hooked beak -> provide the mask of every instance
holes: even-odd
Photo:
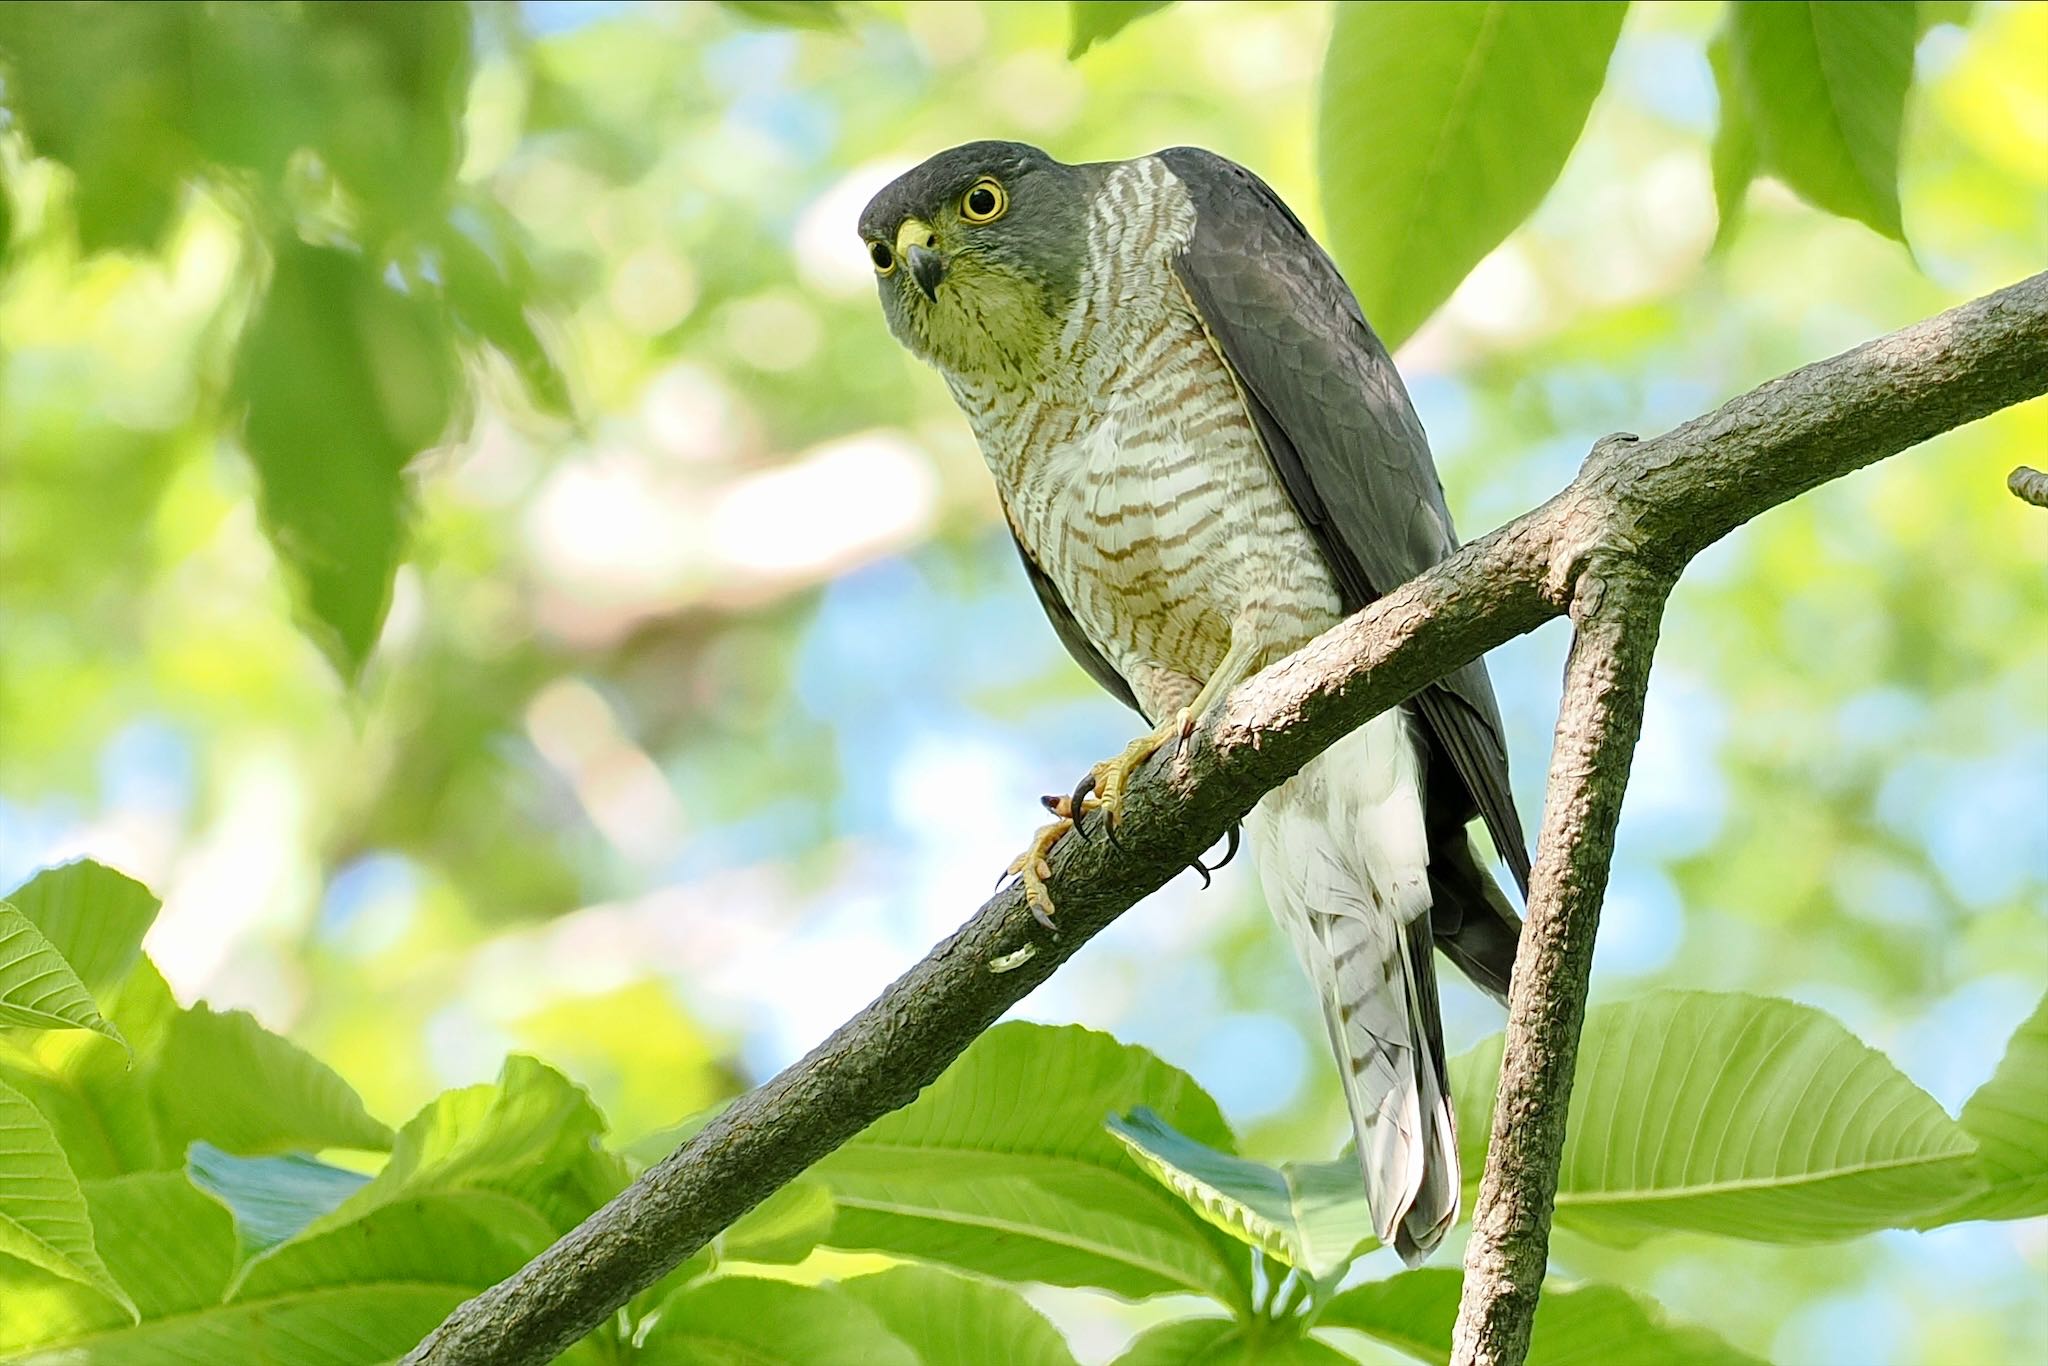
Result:
[[[946,259],[936,250],[937,236],[928,225],[915,218],[909,218],[902,223],[897,234],[896,250],[918,287],[930,301],[936,301],[936,291],[946,273]]]

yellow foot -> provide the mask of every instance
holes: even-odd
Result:
[[[1192,708],[1183,708],[1174,717],[1128,745],[1117,757],[1096,764],[1077,786],[1068,803],[1069,812],[1084,811],[1092,805],[1104,811],[1105,827],[1112,835],[1121,816],[1122,804],[1131,777],[1151,756],[1170,742],[1176,745],[1185,740],[1194,728],[1195,714]]]
[[[1045,884],[1050,875],[1048,860],[1049,853],[1058,840],[1074,827],[1074,822],[1064,816],[1038,830],[1026,850],[1006,868],[1006,875],[1019,875],[1022,879],[1027,905],[1035,919],[1047,930],[1055,930],[1052,918],[1054,905]]]

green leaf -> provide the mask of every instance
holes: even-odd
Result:
[[[164,1144],[150,1095],[151,1067],[178,1007],[154,965],[144,958],[109,996],[106,1014],[132,1044],[133,1053],[99,1034],[71,1031],[0,1039],[0,1078],[29,1098],[51,1127],[80,1180],[176,1166],[178,1154]]]
[[[2015,1032],[1995,1073],[1965,1104],[1960,1125],[1977,1140],[1981,1170],[1990,1184],[1989,1189],[1924,1223],[1923,1227],[1972,1219],[2021,1219],[2048,1213],[2048,995]]]
[[[1625,1244],[1663,1230],[1689,1230],[1775,1243],[1814,1243],[1908,1225],[1978,1189],[1974,1142],[1930,1097],[1826,1013],[1787,1001],[1736,994],[1662,991],[1587,1013],[1556,1200],[1558,1222],[1592,1237]],[[1451,1074],[1468,1180],[1480,1173],[1502,1047],[1497,1035],[1454,1061]]]
[[[1912,77],[1916,24],[1910,0],[1876,0],[1855,4],[1738,0],[1731,14],[1734,65],[1766,167],[1803,198],[1826,211],[1862,222],[1886,236],[1904,242],[1898,190],[1899,149],[1905,102]]]
[[[12,1257],[102,1293],[133,1316],[136,1305],[112,1276],[97,1251],[84,1195],[49,1125],[24,1096],[0,1082],[0,1257]]]
[[[1319,179],[1335,252],[1369,320],[1391,349],[1406,339],[1448,298],[1467,273],[1534,211],[1562,170],[1599,91],[1627,6],[1619,3],[1392,3],[1338,7],[1323,71],[1318,134]]]
[[[287,240],[278,244],[270,289],[244,335],[235,379],[247,409],[245,445],[259,475],[261,512],[272,543],[297,584],[308,631],[349,680],[359,673],[382,628],[404,539],[407,506],[402,471],[415,454],[444,436],[460,391],[453,345],[437,309],[388,285],[374,262],[352,253]]]
[[[259,1252],[294,1237],[316,1219],[329,1213],[368,1182],[370,1177],[297,1154],[268,1157],[240,1157],[203,1142],[194,1142],[188,1156],[187,1174],[192,1184],[220,1200],[230,1209],[243,1252]]]
[[[763,1263],[793,1264],[801,1261],[829,1235],[837,1212],[827,1183],[806,1174],[786,1184],[716,1237],[716,1253],[723,1259]]]
[[[1615,1362],[1654,1362],[1661,1366],[1758,1366],[1757,1360],[1700,1327],[1667,1324],[1660,1309],[1616,1287],[1594,1285],[1571,1288],[1546,1286],[1538,1303],[1527,1366],[1602,1366]],[[1461,1272],[1447,1269],[1424,1269],[1357,1286],[1332,1298],[1319,1313],[1316,1327],[1353,1329],[1427,1362],[1449,1363],[1462,1283]]]
[[[202,1003],[172,1018],[156,1070],[155,1099],[167,1134],[178,1151],[195,1138],[239,1154],[258,1154],[331,1147],[382,1150],[391,1147],[393,1131],[367,1114],[358,1095],[332,1069],[241,1011],[216,1013]]]
[[[1115,36],[1134,21],[1166,8],[1172,0],[1074,0],[1069,4],[1071,32],[1068,54],[1069,60],[1078,59],[1096,44]]]
[[[1975,0],[1918,0],[1916,7],[1917,30],[1923,34],[1930,29],[1943,24],[1966,28],[1974,16]]]
[[[350,1366],[397,1359],[461,1302],[513,1272],[550,1240],[553,1231],[536,1212],[509,1198],[474,1192],[416,1197],[394,1202],[341,1229],[294,1239],[249,1262],[228,1289],[225,1301],[123,1327],[109,1326],[45,1340],[46,1351],[15,1359],[45,1366],[91,1361],[96,1366],[154,1366],[174,1362],[273,1362],[301,1366]],[[566,1362],[593,1362],[599,1349],[586,1343],[560,1359]],[[209,1240],[234,1239],[217,1205],[222,1221]]]
[[[468,335],[495,348],[514,365],[532,401],[546,413],[567,417],[574,409],[566,377],[541,338],[527,312],[526,301],[534,287],[533,273],[516,227],[501,213],[480,205],[465,205],[434,233],[433,241],[444,297],[458,326]]]
[[[1760,155],[1745,98],[1734,73],[1733,41],[1725,24],[1706,48],[1719,102],[1719,116],[1711,154],[1712,180],[1716,198],[1718,221],[1711,253],[1725,251],[1738,229],[1748,189],[1760,170]]]
[[[1075,1366],[1075,1360],[1063,1337],[1050,1321],[1011,1288],[932,1267],[904,1266],[843,1282],[839,1288],[848,1297],[870,1308],[892,1334],[912,1348],[927,1366],[988,1360],[996,1347],[1005,1366]]]
[[[636,1359],[652,1366],[806,1366],[829,1361],[858,1362],[863,1366],[923,1366],[916,1351],[887,1330],[881,1318],[864,1304],[830,1287],[809,1287],[748,1277],[726,1277],[686,1286],[666,1300]]]
[[[509,1056],[497,1082],[442,1093],[402,1128],[383,1169],[367,1184],[309,1227],[311,1233],[338,1227],[396,1200],[427,1193],[481,1191],[507,1196],[536,1208],[557,1232],[564,1232],[625,1185],[624,1163],[601,1147],[605,1122],[585,1092],[551,1068],[526,1056]]]
[[[832,0],[720,0],[721,7],[740,18],[762,26],[795,28],[826,32],[843,32],[847,26],[842,8]]]
[[[1227,1152],[1235,1144],[1214,1103],[1190,1078],[1140,1049],[1088,1030],[1011,1022],[987,1032],[913,1105],[885,1117],[812,1170],[830,1185],[840,1210],[829,1241],[835,1246],[877,1249],[1003,1278],[1095,1287],[1133,1298],[1172,1292],[1204,1294],[1235,1306],[1250,1302],[1249,1254],[1153,1179],[1103,1126],[1110,1114],[1145,1104],[1199,1142]]]
[[[160,901],[143,884],[95,861],[79,860],[42,871],[3,898],[36,926],[94,996],[102,996],[124,981],[139,959],[142,940],[160,908]]]
[[[118,1029],[103,1017],[92,997],[69,964],[27,917],[5,902],[0,902],[0,1025],[38,1029],[87,1029],[127,1046]]]
[[[1158,1325],[1141,1334],[1112,1366],[1350,1366],[1352,1359],[1324,1343],[1293,1335],[1293,1325],[1243,1325],[1229,1319],[1184,1319]]]
[[[194,1188],[178,1172],[149,1172],[80,1183],[89,1209],[96,1246],[114,1279],[130,1293],[142,1321],[164,1318],[220,1303],[236,1261],[236,1242],[228,1211]],[[16,1264],[0,1270],[0,1351],[127,1327],[135,1320],[104,1297],[81,1286]]]
[[[1278,1168],[1211,1149],[1178,1132],[1147,1108],[1141,1107],[1128,1115],[1109,1119],[1108,1128],[1149,1172],[1188,1202],[1209,1222],[1318,1280],[1329,1280],[1376,1243],[1359,1164],[1348,1158],[1316,1163],[1286,1163]]]

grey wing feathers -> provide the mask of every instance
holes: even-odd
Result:
[[[1143,714],[1128,683],[1094,647],[1064,602],[1050,578],[1039,568],[1021,542],[1012,536],[1030,581],[1057,636],[1069,653],[1096,682],[1126,705]]]
[[[1347,611],[1356,610],[1447,556],[1458,546],[1422,428],[1395,367],[1336,268],[1278,196],[1245,168],[1201,149],[1173,148],[1159,154],[1192,198],[1197,213],[1193,238],[1176,265],[1179,278],[1241,384],[1268,453],[1339,580]],[[1531,864],[1507,777],[1503,726],[1483,663],[1475,660],[1416,696],[1415,705],[1465,787],[1524,893]]]

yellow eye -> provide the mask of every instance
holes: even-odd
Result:
[[[870,259],[878,275],[887,276],[895,270],[896,260],[893,249],[885,242],[876,239],[868,244]]]
[[[1004,213],[1007,207],[1007,194],[1001,185],[993,178],[983,178],[975,183],[962,198],[960,211],[962,218],[969,224],[979,225],[994,221]]]

